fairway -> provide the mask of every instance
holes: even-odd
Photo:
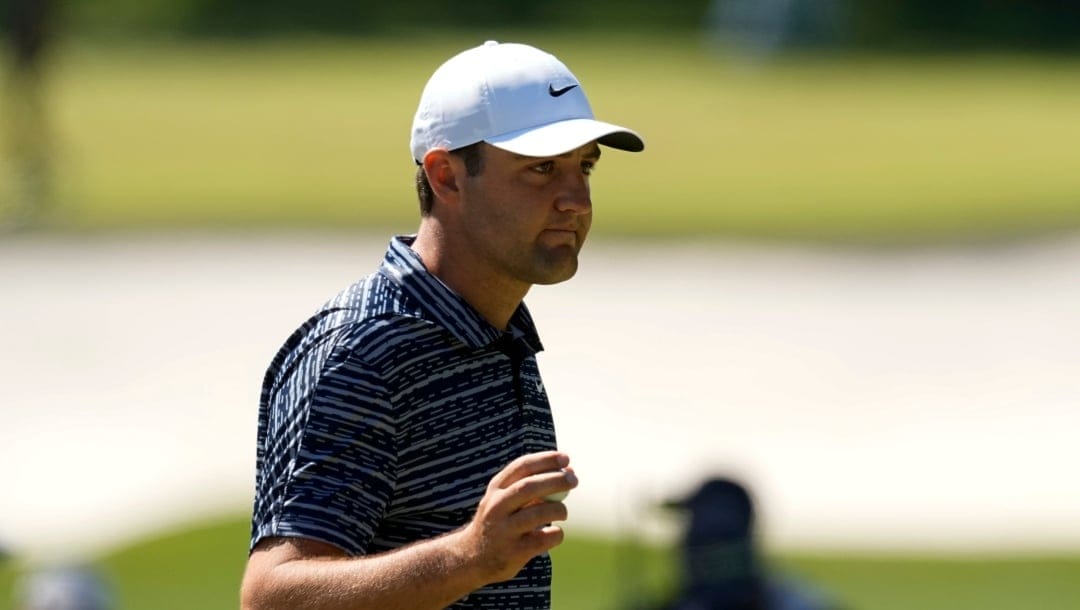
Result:
[[[1072,148],[1080,138],[1078,60],[992,56],[936,57],[803,57],[755,63],[712,52],[698,40],[659,35],[649,39],[529,33],[520,39],[557,50],[588,85],[598,114],[641,131],[647,143],[646,155],[605,159],[595,177],[597,233],[640,236],[717,235],[871,242],[912,242],[1031,233],[1080,226],[1080,178]],[[60,198],[49,219],[53,226],[72,230],[154,227],[408,227],[416,216],[407,140],[412,115],[425,75],[451,52],[478,43],[482,35],[441,35],[434,39],[316,40],[233,43],[71,43],[57,52],[50,77]]]
[[[1077,608],[1076,600],[1080,598],[1080,556],[1000,559],[970,557],[893,557],[876,555],[818,556],[793,554],[771,558],[773,574],[808,584],[858,610],[1065,610]],[[238,589],[246,555],[247,517],[240,516],[189,527],[106,554],[95,566],[114,588],[119,610],[224,610],[237,607]],[[671,548],[569,533],[567,541],[553,552],[555,570],[552,607],[558,610],[611,610],[635,608],[649,601],[663,598],[677,583],[676,556]],[[10,598],[16,568],[0,568],[0,609]]]

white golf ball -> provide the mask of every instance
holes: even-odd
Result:
[[[564,500],[568,495],[569,491],[563,491],[550,494],[544,497],[544,500],[550,502],[560,502]]]

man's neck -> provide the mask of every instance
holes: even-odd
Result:
[[[531,285],[503,278],[474,261],[464,253],[454,249],[443,228],[436,222],[423,222],[419,230],[416,239],[411,247],[420,257],[427,270],[460,296],[494,327],[500,330],[506,330],[511,318],[520,305]]]

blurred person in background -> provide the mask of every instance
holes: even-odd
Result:
[[[418,234],[393,237],[380,270],[343,291],[292,335],[275,358],[265,377],[259,413],[256,495],[252,523],[251,552],[242,587],[242,604],[247,609],[289,608],[412,609],[458,608],[545,609],[550,607],[551,565],[548,550],[562,542],[563,530],[553,523],[568,517],[561,497],[578,483],[566,454],[556,451],[555,426],[534,355],[543,348],[523,299],[533,284],[554,284],[572,278],[593,216],[589,179],[604,146],[633,151],[643,150],[642,138],[628,129],[595,120],[581,84],[560,60],[531,46],[490,42],[451,57],[428,80],[414,119],[411,142],[421,216]]]
[[[27,576],[16,595],[16,610],[110,610],[113,606],[109,587],[94,571],[81,567],[57,567],[40,570]]]
[[[4,17],[8,62],[3,104],[4,158],[2,179],[7,184],[0,193],[0,228],[18,229],[31,225],[50,200],[50,143],[43,72],[45,50],[51,35],[51,29],[55,0],[7,0]]]
[[[681,589],[671,602],[658,606],[662,610],[837,610],[841,607],[808,584],[770,574],[757,547],[755,531],[756,512],[752,498],[745,486],[730,478],[717,477],[706,480],[691,496],[666,503],[665,508],[678,510],[686,515],[687,523],[680,546],[682,577]]]

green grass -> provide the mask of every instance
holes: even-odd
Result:
[[[1080,607],[1080,556],[999,558],[923,556],[785,554],[773,559],[773,572],[811,584],[856,610],[1074,610]],[[108,553],[94,565],[113,587],[119,610],[226,609],[237,607],[238,589],[246,555],[247,518],[238,517],[181,529]],[[677,583],[675,556],[670,548],[640,543],[631,544],[571,531],[564,545],[552,552],[555,565],[553,607],[559,610],[614,610],[665,596]],[[0,608],[9,608],[12,586],[19,566],[0,566]]]
[[[1020,234],[1080,226],[1080,172],[1076,171],[1074,143],[1080,140],[1080,60],[992,56],[940,57],[796,57],[757,65],[710,53],[697,40],[661,35],[652,37],[574,36],[533,33],[510,36],[556,51],[584,81],[598,116],[637,128],[648,141],[644,155],[608,154],[593,181],[598,233],[626,235],[729,235],[824,240],[917,241]],[[436,64],[484,35],[349,41],[316,40],[234,43],[72,43],[58,51],[50,78],[60,201],[49,220],[54,227],[75,230],[163,227],[356,227],[409,230],[417,223],[407,136],[421,86]]]
[[[949,609],[1012,610],[1080,609],[1080,557],[997,558],[867,557],[825,557],[803,556],[784,559],[782,565],[814,583],[827,583],[830,591],[839,592],[850,608],[874,610]]]

